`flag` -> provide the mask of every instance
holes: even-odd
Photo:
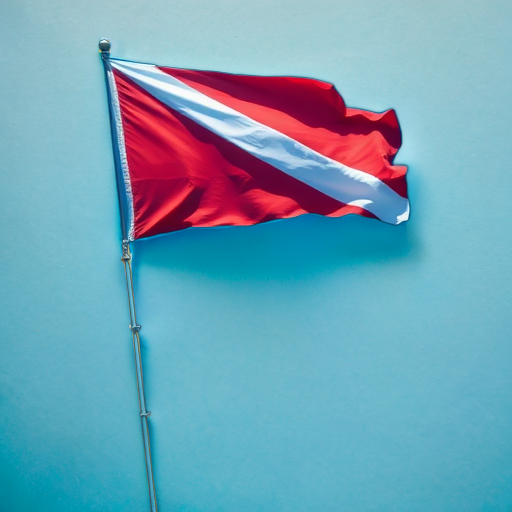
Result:
[[[356,214],[394,224],[406,221],[409,215],[405,166],[394,165],[393,160],[401,144],[401,132],[394,110],[377,113],[347,107],[333,84],[309,78],[241,75],[164,67],[109,58],[106,64],[107,78],[118,173],[118,188],[125,239],[131,241],[193,227],[244,226],[311,213],[332,217]]]

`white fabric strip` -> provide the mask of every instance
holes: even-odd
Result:
[[[116,83],[109,63],[107,62],[106,70],[110,91],[111,105],[115,120],[115,129],[117,137],[117,146],[118,146],[127,202],[127,213],[128,217],[127,222],[127,237],[128,241],[134,241],[134,221],[133,198],[125,144],[124,132],[123,128],[117,89]]]
[[[190,87],[179,80],[163,72],[155,66],[111,59],[112,66],[125,75],[161,102],[263,161],[333,198],[349,205],[358,206],[365,209],[387,223],[396,224],[406,221],[409,217],[409,202],[376,177],[362,171],[348,167],[321,154],[276,130],[258,122]]]

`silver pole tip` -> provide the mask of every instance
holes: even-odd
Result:
[[[111,48],[111,44],[109,40],[105,39],[101,39],[98,44],[100,52],[104,53],[105,52],[109,53]]]

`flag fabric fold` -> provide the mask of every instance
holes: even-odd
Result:
[[[306,213],[337,217],[348,214],[357,214],[396,224],[406,221],[409,215],[405,166],[394,165],[393,160],[401,144],[400,126],[393,110],[377,113],[347,107],[332,84],[307,78],[253,76],[170,68],[109,58],[107,74],[121,174],[118,178],[119,191],[125,211],[124,218],[126,237],[130,241],[193,227],[240,226],[293,217]]]

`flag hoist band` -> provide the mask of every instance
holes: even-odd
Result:
[[[278,76],[254,76],[172,68],[110,58],[110,42],[101,40],[100,47],[106,77],[123,242],[123,250],[136,363],[141,418],[152,512],[157,508],[151,461],[148,424],[143,387],[139,332],[135,314],[129,244],[136,240],[194,227],[245,226],[312,213],[332,217],[354,214],[396,225],[408,220],[410,211],[407,193],[406,167],[392,163],[402,142],[399,122],[393,109],[378,113],[347,107],[333,84],[309,78]]]

